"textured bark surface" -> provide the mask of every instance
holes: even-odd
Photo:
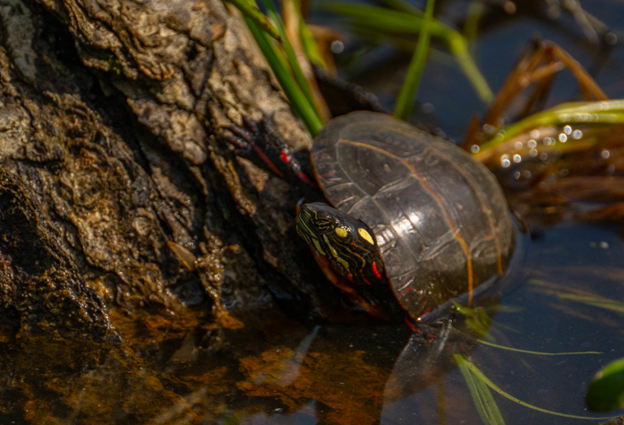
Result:
[[[0,251],[1,307],[11,311],[13,329],[25,329],[24,325],[50,329],[71,310],[66,328],[98,334],[114,333],[104,306],[129,312],[146,307],[176,311],[192,309],[211,312],[223,327],[237,327],[242,324],[226,312],[271,306],[274,298],[295,312],[327,317],[339,299],[311,263],[307,251],[294,232],[294,206],[300,194],[290,185],[233,156],[223,139],[232,123],[241,123],[241,116],[270,119],[294,149],[306,149],[311,141],[245,36],[246,31],[220,1],[10,0],[0,3],[2,42],[0,49],[0,118],[1,202],[9,207],[0,214]]]

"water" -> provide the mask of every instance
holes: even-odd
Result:
[[[109,348],[81,343],[73,347],[64,343],[35,338],[0,344],[3,386],[0,401],[0,423],[131,423],[361,424],[429,423],[478,424],[482,422],[463,377],[454,363],[453,354],[463,354],[500,389],[525,403],[556,412],[587,417],[605,416],[586,412],[583,395],[594,373],[608,362],[624,355],[624,333],[621,326],[624,294],[623,244],[617,228],[566,223],[545,229],[525,247],[521,270],[514,272],[513,287],[503,296],[488,332],[490,342],[518,349],[551,353],[597,351],[601,354],[549,356],[508,351],[475,343],[473,338],[453,330],[448,336],[409,342],[411,335],[406,326],[350,326],[320,323],[301,324],[274,310],[258,311],[239,316],[247,326],[234,332],[194,326],[191,318],[144,317],[143,324],[123,323],[123,317],[113,317],[124,333],[122,345]],[[491,391],[506,423],[566,424],[578,421],[536,411]],[[586,302],[590,296],[619,301],[620,312]],[[564,298],[582,292],[584,297]]]

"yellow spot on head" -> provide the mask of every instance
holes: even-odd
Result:
[[[337,235],[342,238],[345,238],[347,235],[347,231],[345,228],[341,227],[336,227],[335,230],[336,235]]]
[[[372,245],[376,244],[375,243],[370,233],[363,228],[359,228],[358,231],[359,235],[368,242]]]

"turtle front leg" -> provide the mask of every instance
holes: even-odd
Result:
[[[293,155],[284,139],[276,132],[270,122],[263,120],[256,122],[247,116],[243,116],[243,127],[234,124],[229,127],[232,136],[226,137],[226,141],[231,145],[236,155],[247,159],[256,165],[271,172],[282,179],[311,187],[317,187],[315,181],[304,172],[299,162]]]

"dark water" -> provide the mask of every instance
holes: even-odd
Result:
[[[624,246],[621,227],[567,222],[548,227],[533,225],[533,238],[525,237],[520,265],[512,270],[510,287],[498,304],[489,307],[486,341],[516,349],[552,353],[591,351],[600,353],[551,356],[511,351],[476,343],[474,332],[460,324],[433,339],[413,338],[405,325],[357,327],[292,321],[276,310],[235,313],[247,325],[243,330],[227,331],[196,322],[193,317],[144,317],[137,321],[115,316],[117,323],[128,321],[124,329],[132,343],[104,349],[99,345],[32,339],[0,344],[1,385],[0,390],[0,423],[171,424],[319,424],[479,424],[483,422],[454,356],[458,354],[469,361],[499,389],[517,400],[489,390],[506,424],[537,424],[602,423],[601,417],[622,415],[622,411],[599,416],[585,410],[584,393],[594,373],[608,362],[624,356]],[[597,81],[611,98],[624,97],[624,49],[616,47],[607,55],[588,45],[579,27],[569,17],[553,23],[526,16],[507,19],[480,36],[475,44],[477,63],[495,92],[502,83],[528,41],[536,32],[560,44],[590,69],[596,70]],[[415,111],[414,119],[435,124],[460,141],[472,115],[485,108],[452,60],[443,55],[434,55],[426,67],[418,103],[432,105]],[[400,85],[407,61],[387,48],[342,72],[376,92],[389,109]],[[582,5],[615,30],[624,30],[624,1],[585,1]],[[578,89],[568,73],[559,79],[551,103],[575,98]],[[447,16],[458,16],[468,3],[446,2]],[[589,418],[584,420],[540,412],[521,403],[564,414]],[[391,73],[382,61],[394,59]],[[316,21],[330,19],[325,15],[318,15]]]
[[[624,272],[621,259],[624,251],[618,228],[567,223],[546,229],[522,248],[522,268],[514,269],[512,286],[499,303],[486,307],[494,321],[487,328],[486,341],[517,349],[553,353],[590,351],[600,353],[551,356],[509,351],[477,343],[471,331],[461,325],[433,339],[413,338],[406,326],[373,326],[361,327],[295,322],[274,309],[237,314],[246,325],[243,330],[225,331],[195,324],[193,318],[153,316],[124,324],[124,317],[114,317],[128,343],[102,351],[102,346],[30,339],[0,345],[0,362],[3,371],[0,404],[0,423],[142,423],[165,424],[199,423],[250,424],[396,424],[407,423],[478,424],[483,423],[460,370],[456,367],[454,354],[463,356],[501,390],[524,403],[559,413],[597,419],[582,420],[542,413],[490,391],[506,424],[539,424],[602,423],[606,415],[590,414],[584,407],[584,394],[593,374],[609,361],[623,356]]]

